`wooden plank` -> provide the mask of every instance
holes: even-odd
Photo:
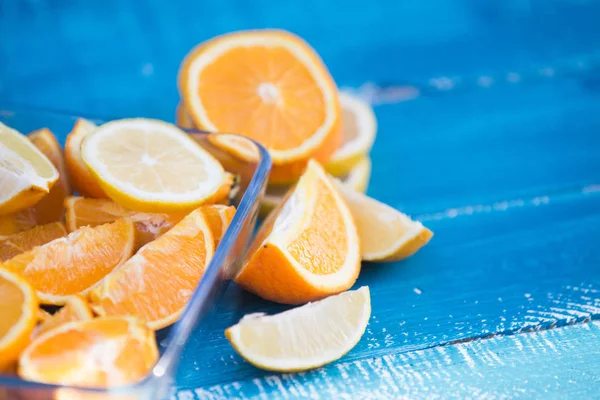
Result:
[[[323,399],[375,399],[408,398],[413,399],[484,398],[503,399],[526,398],[592,398],[600,394],[600,322],[595,321],[560,328],[493,338],[405,353],[393,354],[337,363],[334,368],[324,368],[300,374],[269,375],[258,378],[250,378],[202,388],[184,388],[173,393],[171,400],[264,399],[293,399],[300,398]]]

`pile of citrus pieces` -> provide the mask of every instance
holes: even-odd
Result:
[[[123,119],[97,126],[87,120],[79,120],[67,138],[64,152],[47,128],[25,136],[0,123],[0,370],[15,371],[25,379],[56,384],[107,387],[135,382],[147,374],[159,357],[153,331],[175,323],[193,293],[236,209],[227,203],[235,180],[212,155],[175,125],[151,119]],[[286,304],[308,304],[274,316],[250,315],[225,332],[235,349],[250,363],[269,370],[296,371],[317,367],[341,357],[361,339],[371,315],[369,288],[349,291],[359,275],[362,261],[393,261],[411,256],[432,238],[431,231],[402,213],[361,193],[366,187],[370,172],[368,153],[375,138],[376,122],[370,106],[355,97],[339,93],[332,77],[314,50],[299,38],[287,32],[267,30],[228,34],[206,42],[193,49],[181,65],[179,84],[182,99],[176,120],[185,128],[237,133],[260,142],[269,152],[274,163],[263,211],[270,212],[251,244],[234,282],[265,299]],[[211,134],[208,141],[243,162],[257,162],[258,153],[250,142],[235,135]],[[51,315],[39,308],[40,304],[63,307]]]

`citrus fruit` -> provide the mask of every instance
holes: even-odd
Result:
[[[274,315],[252,314],[245,317],[238,323],[225,331],[226,336],[236,351],[245,359],[256,367],[267,370],[286,372],[301,371],[319,367],[339,359],[356,345],[364,333],[370,317],[371,309],[369,287],[361,287],[360,289],[343,293]]]
[[[214,253],[214,240],[202,210],[198,209],[192,212],[170,230],[157,239],[141,248],[132,258],[111,274],[96,288],[89,295],[92,308],[98,315],[134,315],[147,322],[149,327],[156,330],[174,323],[179,317],[201,278]]]
[[[180,68],[178,85],[185,107],[197,128],[210,131],[233,132],[252,138],[265,146],[270,153],[276,169],[284,170],[280,177],[293,181],[298,178],[310,157],[325,162],[341,142],[341,114],[336,85],[324,64],[317,54],[306,42],[289,32],[278,30],[253,30],[222,35],[200,44],[187,55]],[[301,164],[287,170],[284,166],[291,164]]]
[[[37,225],[37,222],[35,212],[35,208],[31,207],[6,215],[0,215],[0,237],[7,236],[27,230],[31,229]]]
[[[147,243],[155,239],[170,229],[188,213],[183,212],[163,213],[149,213],[137,212],[129,210],[109,199],[95,199],[71,196],[65,200],[66,216],[66,221],[69,232],[72,232],[84,226],[89,226],[93,227],[107,223],[113,222],[121,218],[126,218],[134,223],[136,235],[135,249],[138,249]]]
[[[235,206],[215,205],[207,205],[201,207],[207,223],[211,230],[215,245],[214,245],[215,250],[232,220],[236,211]]]
[[[156,120],[142,118],[117,120],[104,124],[86,138],[82,148],[82,155],[87,165],[105,192],[118,203],[132,210],[152,212],[164,212],[190,209],[211,199],[226,181],[226,174],[219,162],[185,133],[174,125]]]
[[[101,388],[119,386],[136,382],[143,378],[151,369],[159,358],[154,332],[147,328],[143,322],[131,317],[106,317],[87,320],[70,322],[37,336],[24,351],[19,359],[18,374],[24,379],[43,383]]]
[[[243,161],[252,162],[258,162],[260,158],[260,154],[255,144],[249,140],[241,136],[235,134],[221,133],[212,133],[208,135],[208,142],[226,152]]]
[[[96,198],[103,198],[107,197],[102,189],[93,176],[84,162],[81,153],[82,144],[85,138],[97,129],[96,125],[90,121],[83,119],[78,119],[75,124],[72,130],[67,137],[64,150],[66,166],[70,178],[70,182],[74,190],[81,196]]]
[[[339,96],[342,113],[342,123],[343,143],[333,154],[325,165],[325,169],[332,174],[336,176],[342,176],[347,174],[363,157],[369,153],[374,142],[377,129],[377,123],[375,115],[370,105],[362,99],[352,94],[345,92],[341,92]]]
[[[22,253],[29,251],[35,247],[40,246],[53,240],[67,235],[66,228],[62,222],[54,222],[52,223],[38,226],[29,230],[5,237],[0,237],[0,262],[8,260]]]
[[[316,300],[348,289],[355,282],[360,270],[360,256],[358,236],[351,214],[344,201],[332,185],[327,174],[317,162],[310,161],[306,170],[295,187],[263,223],[252,243],[248,253],[248,257],[240,272],[235,278],[235,282],[250,291],[266,299],[282,303],[296,304]]]
[[[184,129],[195,129],[194,122],[182,103],[178,103],[176,110],[176,124],[180,127]]]
[[[362,192],[366,191],[370,177],[371,169],[371,159],[365,156],[351,169],[347,175],[341,177],[340,180],[346,185],[358,191]],[[260,214],[263,218],[276,207],[281,201],[285,195],[292,187],[291,185],[269,185],[266,190],[261,202]]]
[[[36,289],[41,302],[45,304],[64,304],[70,295],[79,294],[84,295],[97,284],[109,273],[130,258],[133,252],[135,231],[132,222],[122,219],[111,224],[107,224],[95,227],[83,227],[63,238],[56,239],[46,244],[19,255],[5,262],[5,266],[22,274]]]
[[[64,306],[53,314],[45,317],[41,324],[36,329],[33,335],[38,336],[59,326],[69,322],[76,321],[91,320],[94,316],[86,300],[82,297],[78,295],[74,295],[69,297]]]
[[[38,300],[35,291],[31,285],[21,276],[0,266],[0,370],[2,370],[13,362],[16,361],[21,351],[26,347],[29,342],[29,338],[34,328],[37,321]]]
[[[45,155],[40,152],[25,136],[0,122],[0,215],[10,214],[34,205],[45,195],[49,193],[50,190],[59,177],[58,171]]]
[[[29,139],[52,163],[56,168],[59,173],[58,181],[54,184],[49,193],[40,200],[35,206],[35,213],[37,224],[45,224],[62,220],[64,215],[64,211],[63,202],[65,197],[69,195],[71,191],[66,170],[63,152],[55,136],[50,130],[44,128],[26,135]]]
[[[360,239],[362,259],[368,261],[391,261],[404,259],[414,254],[432,238],[433,233],[419,222],[411,220],[407,215],[364,194],[355,191],[339,182],[335,182],[336,186],[346,202],[354,218]]]

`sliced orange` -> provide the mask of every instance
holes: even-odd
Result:
[[[17,212],[6,215],[0,215],[0,236],[7,236],[27,230],[31,229],[37,225],[37,221],[35,213],[35,208],[31,207]]]
[[[107,317],[67,323],[36,337],[22,354],[19,360],[18,374],[25,379],[43,383],[105,388],[130,384],[138,381],[147,375],[159,357],[154,333],[142,322],[132,317]]]
[[[105,192],[118,203],[132,210],[151,212],[166,212],[188,210],[210,201],[214,202],[214,197],[226,181],[227,176],[221,164],[183,131],[174,125],[158,120],[138,118],[115,120],[101,126],[84,141],[82,152],[85,162]]]
[[[196,209],[165,234],[142,248],[132,258],[111,274],[95,289],[90,292],[91,307],[98,315],[134,315],[147,322],[149,327],[156,330],[172,324],[178,319],[202,276],[214,253],[214,239],[202,209]]]
[[[52,132],[46,128],[42,128],[27,135],[30,141],[49,159],[59,172],[59,176],[58,180],[51,189],[49,193],[40,200],[35,206],[37,223],[44,224],[62,220],[64,216],[64,211],[63,202],[65,197],[71,194],[71,190],[68,179],[63,152],[56,138]]]
[[[240,160],[250,162],[258,162],[260,158],[260,154],[256,145],[252,142],[245,138],[235,134],[221,133],[213,133],[208,135],[208,141],[215,146],[227,152]]]
[[[55,239],[66,236],[67,234],[66,228],[62,222],[55,222],[45,225],[41,225],[29,230],[6,237],[0,237],[0,261],[6,261],[20,254],[47,243]]]
[[[106,198],[106,195],[85,164],[81,155],[81,147],[84,140],[88,135],[96,130],[97,126],[90,121],[83,119],[78,119],[75,124],[72,130],[67,137],[65,147],[65,157],[66,167],[70,178],[70,182],[74,190],[81,196],[96,198]]]
[[[176,124],[182,128],[185,129],[195,129],[194,122],[182,103],[177,104],[176,113]]]
[[[145,213],[132,211],[123,207],[109,199],[95,199],[71,196],[65,200],[66,216],[67,227],[70,233],[82,227],[87,226],[93,227],[107,223],[113,222],[121,218],[126,218],[134,223],[136,231],[136,243],[135,248],[138,249],[147,243],[154,240],[165,232],[169,230],[187,214],[186,212],[170,213]]]
[[[206,206],[202,206],[202,211],[211,230],[215,243],[214,247],[216,249],[220,241],[232,220],[237,209],[233,206],[217,205],[208,205]]]
[[[411,220],[411,218],[397,210],[347,186],[335,180],[335,185],[346,202],[351,212],[357,227],[360,240],[362,259],[368,261],[392,261],[404,259],[414,254],[433,237],[433,233],[419,222]]]
[[[83,227],[63,238],[56,239],[46,244],[19,255],[7,261],[4,266],[21,273],[36,289],[41,302],[45,304],[64,304],[71,295],[78,294],[84,295],[103,279],[106,275],[129,259],[133,253],[135,234],[133,224],[129,221],[122,219],[111,224],[107,224],[95,227]]]
[[[360,271],[360,256],[358,235],[350,212],[344,201],[332,185],[326,173],[318,163],[311,161],[293,191],[289,192],[283,202],[268,217],[260,228],[248,252],[249,257],[234,281],[250,291],[266,299],[282,303],[295,304],[316,300],[349,289],[355,281]]]
[[[24,135],[0,122],[0,216],[14,213],[34,205],[48,193],[59,177],[58,171],[45,155],[32,144]]]
[[[279,30],[254,30],[223,35],[200,44],[189,53],[180,68],[178,85],[185,107],[197,128],[215,132],[235,132],[251,138],[263,144],[269,151],[276,169],[292,163],[305,164],[312,157],[324,162],[336,150],[341,141],[341,114],[336,85],[324,64],[315,51],[299,37],[288,32]],[[304,169],[294,167],[282,174],[288,181],[298,177]]]
[[[94,317],[92,312],[85,298],[79,295],[75,295],[70,297],[62,308],[53,314],[46,317],[36,329],[33,335],[38,336],[68,322],[89,320]]]
[[[31,285],[21,276],[0,266],[0,370],[2,370],[18,359],[20,352],[26,347],[29,342],[29,338],[34,328],[37,321],[38,300],[35,291]]]

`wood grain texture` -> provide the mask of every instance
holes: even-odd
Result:
[[[560,328],[493,338],[405,353],[387,355],[339,363],[333,368],[325,368],[301,374],[268,375],[260,378],[250,378],[202,388],[180,390],[172,395],[172,400],[263,399],[295,399],[299,398],[322,399],[455,399],[574,398],[594,398],[598,396],[597,385],[600,380],[598,361],[600,357],[600,323],[595,321]]]

